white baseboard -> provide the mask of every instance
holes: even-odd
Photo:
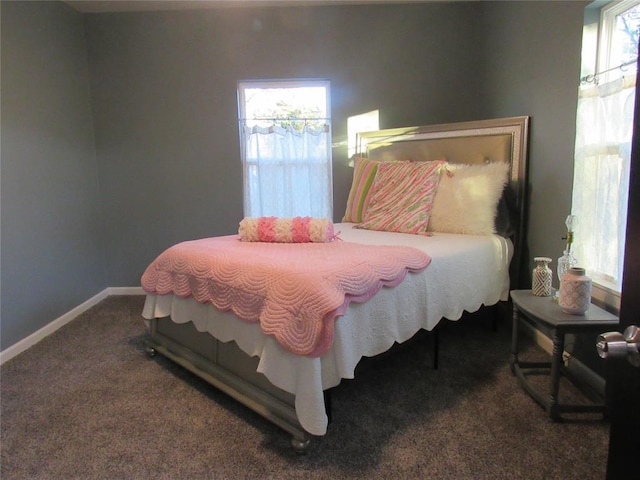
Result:
[[[142,287],[110,287],[106,290],[108,290],[108,296],[123,295],[146,295]]]
[[[116,295],[143,295],[145,291],[140,287],[109,287],[95,295],[81,304],[51,322],[22,340],[0,352],[0,365],[26,350],[59,329],[84,312],[109,296]]]

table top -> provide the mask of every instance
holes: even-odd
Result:
[[[614,326],[619,324],[619,318],[597,306],[592,304],[585,314],[580,315],[564,313],[557,302],[551,297],[540,297],[532,295],[531,290],[514,290],[510,292],[513,303],[521,312],[525,314],[533,320],[536,320],[551,327],[583,327]]]

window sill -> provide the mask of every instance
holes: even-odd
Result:
[[[593,303],[610,312],[618,316],[620,309],[620,293],[604,285],[594,281],[592,287],[592,299]]]

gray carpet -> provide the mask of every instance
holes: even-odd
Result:
[[[326,436],[314,440],[307,455],[299,456],[289,448],[290,436],[163,357],[148,358],[144,352],[143,297],[111,296],[29,350],[7,362],[1,367],[1,479],[471,479],[604,479],[608,441],[608,424],[587,414],[564,423],[549,422],[542,409],[518,386],[508,366],[510,335],[506,321],[494,333],[487,322],[470,318],[442,324],[439,370],[432,370],[428,342],[415,342],[411,346],[373,362],[361,369],[355,380],[345,381],[333,392],[333,421]],[[527,355],[541,356],[537,346],[528,345]],[[570,385],[562,385],[564,395],[576,395]]]

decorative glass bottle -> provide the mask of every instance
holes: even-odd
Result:
[[[535,257],[534,260],[537,264],[533,270],[532,279],[532,294],[536,296],[546,297],[551,295],[552,287],[552,273],[549,264],[553,259],[546,257]]]
[[[565,222],[567,227],[566,246],[562,256],[558,259],[557,270],[557,275],[560,282],[564,274],[571,268],[576,266],[578,260],[571,254],[571,245],[573,242],[573,229],[577,218],[573,215],[568,215]]]

